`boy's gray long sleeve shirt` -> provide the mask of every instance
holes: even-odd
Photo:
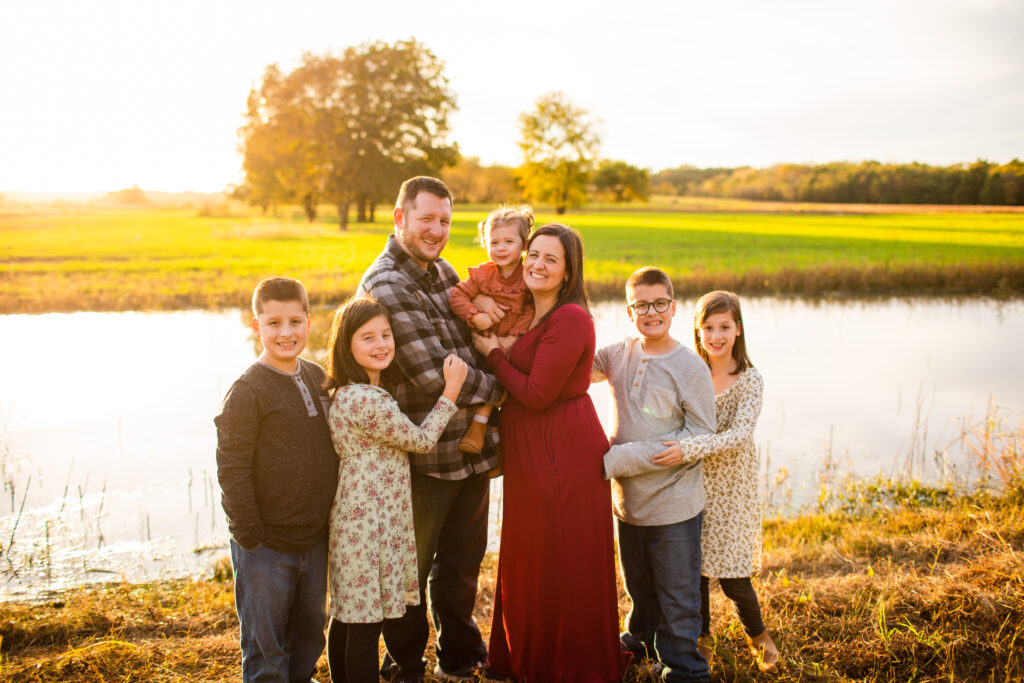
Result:
[[[691,519],[704,509],[704,494],[701,460],[697,460],[674,466],[655,465],[652,456],[666,449],[661,441],[675,441],[699,434],[715,433],[715,397],[710,372],[705,362],[695,353],[681,344],[667,354],[651,355],[643,351],[640,338],[628,338],[623,341],[605,346],[596,352],[593,369],[594,380],[608,379],[612,399],[611,448],[604,457],[605,478],[612,479],[613,511],[619,519],[636,526],[651,526],[671,524]]]

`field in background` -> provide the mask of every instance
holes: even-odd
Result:
[[[684,207],[664,203],[643,209],[590,209],[560,217],[539,212],[538,223],[559,219],[581,231],[587,251],[586,277],[593,296],[617,296],[629,272],[642,265],[659,265],[670,273],[681,295],[693,295],[720,286],[748,294],[854,295],[917,294],[969,294],[1018,295],[1024,292],[1024,212],[955,211],[947,207],[890,207],[892,212],[880,214],[878,206],[785,204],[689,199]],[[301,278],[317,303],[334,304],[353,291],[364,269],[380,251],[391,228],[389,211],[379,210],[376,224],[354,223],[342,234],[329,214],[309,225],[290,209],[272,217],[238,210],[183,209],[111,210],[74,208],[0,211],[0,313],[93,310],[130,310],[200,308],[246,305],[256,281],[273,274]],[[486,208],[457,208],[446,258],[464,275],[467,267],[487,258],[473,241],[477,222],[486,215]],[[833,212],[837,209],[860,209],[860,213]]]

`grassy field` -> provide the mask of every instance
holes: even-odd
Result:
[[[783,669],[771,679],[783,682],[916,681],[1024,681],[1024,488],[1004,495],[947,496],[920,488],[892,508],[854,513],[837,512],[768,521],[765,527],[765,560],[761,578],[755,579],[767,625],[782,653]],[[121,584],[74,590],[41,604],[0,603],[0,680],[33,682],[61,680],[232,681],[239,678],[238,629],[232,603],[230,567],[222,568],[219,579],[136,585]],[[745,648],[740,625],[717,587],[712,592],[714,652],[711,670],[716,681],[763,681]],[[485,633],[490,624],[496,557],[488,555],[481,576],[476,616]],[[625,683],[655,682],[647,667],[632,668]],[[318,680],[331,680],[323,657]],[[620,592],[620,613],[628,609],[628,598]]]
[[[827,206],[699,202],[683,207],[699,211],[663,210],[587,211],[561,217],[582,233],[587,252],[586,277],[593,296],[617,296],[628,273],[642,265],[660,265],[674,278],[681,295],[694,295],[719,286],[748,294],[796,293],[805,295],[960,294],[1018,295],[1024,292],[1024,213],[947,212],[944,207],[892,208],[893,213],[881,213],[879,207],[862,207],[863,213],[846,213]],[[330,216],[310,225],[288,212],[277,218],[244,214],[201,218],[194,209],[106,210],[52,209],[0,211],[0,313],[93,310],[141,310],[245,305],[257,280],[276,273],[300,278],[318,303],[335,304],[354,289],[363,270],[379,252],[390,229],[387,212],[379,212],[377,224],[352,224],[348,232],[340,233]],[[487,258],[472,240],[485,210],[458,209],[446,257],[461,272]],[[541,213],[539,223],[556,218]]]

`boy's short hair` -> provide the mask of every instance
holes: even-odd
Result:
[[[301,282],[297,279],[284,277],[271,277],[263,280],[256,286],[252,299],[252,308],[254,316],[258,316],[262,313],[264,302],[269,301],[298,301],[302,306],[305,313],[309,314],[309,301],[307,293]]]
[[[627,280],[625,288],[627,300],[637,285],[663,285],[667,289],[670,299],[674,299],[674,289],[671,281],[667,274],[659,268],[653,267],[642,267],[631,274]]]
[[[400,208],[404,211],[409,211],[412,207],[419,192],[427,192],[441,199],[448,199],[450,205],[454,208],[454,198],[452,192],[442,180],[428,176],[416,176],[403,181],[396,202],[396,208]]]

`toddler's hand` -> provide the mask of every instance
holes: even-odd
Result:
[[[489,329],[493,326],[495,321],[492,320],[491,316],[483,312],[475,314],[470,318],[470,326],[479,331],[485,331]]]
[[[498,303],[492,298],[484,294],[480,294],[473,298],[472,302],[480,312],[488,315],[493,322],[499,322],[505,317],[508,307]]]

